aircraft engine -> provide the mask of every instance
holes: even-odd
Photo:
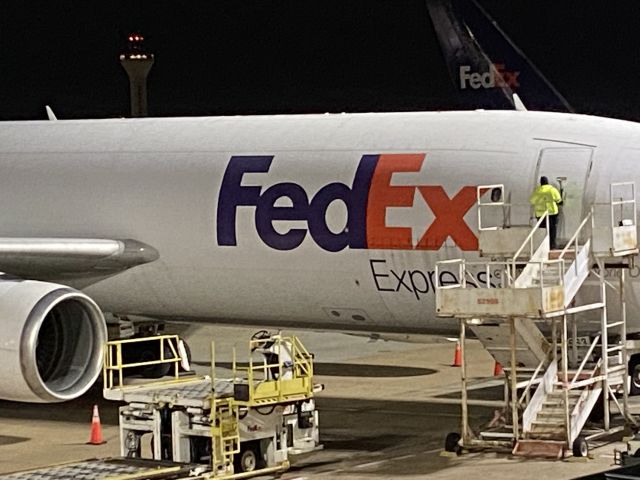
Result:
[[[94,383],[101,371],[104,345],[107,339],[106,324],[101,310],[93,300],[81,292],[63,285],[29,280],[4,280],[0,280],[0,398],[17,401],[34,402],[58,402],[73,399],[85,393]]]

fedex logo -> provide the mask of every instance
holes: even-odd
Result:
[[[217,206],[217,241],[220,246],[237,246],[236,218],[239,208],[253,208],[257,234],[266,245],[277,250],[292,250],[301,245],[308,234],[321,249],[332,252],[346,249],[395,249],[438,250],[449,237],[463,250],[478,250],[478,240],[463,218],[476,201],[476,188],[467,185],[450,197],[440,185],[395,186],[391,184],[392,174],[403,172],[419,172],[425,159],[425,154],[362,155],[351,186],[338,182],[328,183],[310,197],[301,185],[290,181],[275,184],[263,191],[263,187],[242,185],[244,174],[268,174],[274,156],[235,156],[230,159],[223,178]],[[414,241],[412,227],[387,226],[387,208],[413,207],[417,191],[435,217],[418,240]],[[332,202],[342,202],[346,207],[347,213],[343,229],[334,232],[327,224],[327,211]],[[304,221],[307,228],[275,229],[274,221]]]
[[[482,88],[499,88],[507,86],[513,89],[519,87],[518,77],[520,73],[519,71],[507,71],[504,64],[491,64],[488,72],[481,73],[477,72],[471,72],[471,66],[459,66],[459,72],[460,88],[463,90],[469,87],[475,90]]]

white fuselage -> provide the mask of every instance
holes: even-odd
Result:
[[[509,196],[512,223],[529,224],[528,198],[540,175],[566,177],[564,217],[558,236],[567,239],[593,202],[608,202],[609,183],[640,177],[640,126],[633,123],[578,115],[528,112],[446,112],[330,115],[275,116],[0,123],[0,237],[131,238],[155,247],[161,258],[89,286],[84,291],[106,311],[202,321],[254,323],[352,329],[438,332],[456,329],[454,321],[436,317],[434,311],[434,269],[436,260],[477,255],[476,185],[504,183]],[[640,281],[630,289],[629,322],[638,321]]]

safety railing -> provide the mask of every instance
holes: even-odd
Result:
[[[250,351],[260,350],[264,357],[263,362],[256,362],[250,356],[248,366],[240,366],[237,361],[236,351],[234,347],[232,367],[234,374],[234,387],[236,394],[236,401],[244,405],[268,404],[285,401],[293,397],[302,398],[310,398],[313,393],[313,357],[296,337],[283,337],[279,335],[275,335],[268,338],[254,339],[249,342]]]
[[[635,191],[635,182],[619,182],[610,184],[611,227],[614,228],[620,226],[635,226],[637,222],[636,196]],[[616,209],[618,209],[618,215],[616,215]]]
[[[584,246],[589,241],[588,239],[580,243],[580,238],[585,238],[583,234],[584,234],[587,226],[591,226],[592,231],[594,227],[592,224],[593,212],[590,212],[583,220],[573,235],[562,250],[558,258],[564,259],[568,252],[573,252],[577,256],[582,246]]]
[[[498,317],[509,316],[537,316],[558,312],[564,308],[564,260],[558,259],[514,262],[510,260],[502,261],[468,261],[464,259],[455,259],[437,262],[435,268],[436,313],[441,316],[494,315]],[[527,277],[524,282],[520,277],[524,275]]]
[[[450,259],[436,262],[435,269],[436,288],[440,290],[464,288],[517,288],[515,281],[523,268],[529,265],[537,266],[537,274],[533,278],[537,280],[536,287],[563,286],[565,259],[553,259],[534,261],[468,261],[464,259]],[[455,274],[447,276],[446,284],[442,282],[441,274],[444,268],[456,268],[457,276]],[[556,269],[547,268],[557,265]],[[533,285],[526,285],[522,288],[530,287]],[[479,273],[483,273],[481,281]],[[454,273],[449,270],[444,270],[450,273]],[[496,275],[497,271],[501,274]]]
[[[548,231],[549,233],[549,221],[548,214],[546,211],[538,220],[525,239],[520,248],[516,252],[512,258],[512,262],[515,270],[515,264],[526,248],[529,247],[528,258],[532,258],[534,254],[540,247],[542,243],[549,241]],[[547,232],[540,245],[534,245],[535,233],[542,228],[543,221],[545,223]]]
[[[547,362],[547,359],[542,359],[534,371],[526,386],[518,400],[518,404],[521,408],[528,404],[530,400],[530,396],[531,388],[535,385],[539,384],[541,380],[538,380],[538,376]]]
[[[595,348],[598,344],[600,340],[600,335],[597,335],[591,344],[581,363],[575,373],[568,386],[569,389],[576,388],[577,383],[579,380],[585,367],[593,352]],[[591,377],[593,377],[593,373],[600,367],[601,358],[593,369]]]
[[[170,364],[170,372],[172,368],[174,380],[179,378],[180,363],[182,359],[179,353],[179,337],[175,335],[159,335],[157,336],[111,341],[107,342],[104,351],[103,373],[104,389],[110,389],[124,386],[125,371],[130,371],[134,369],[150,369],[155,366],[161,368],[162,365]]]
[[[504,200],[504,184],[494,184],[492,185],[482,185],[476,187],[478,228],[480,231],[497,230],[504,227],[504,210],[507,205]],[[483,219],[488,211],[495,212],[496,210],[503,213],[502,224],[500,225],[487,225],[487,222],[483,222]],[[483,201],[484,194],[488,191],[491,193],[488,201]]]
[[[621,182],[610,184],[610,197],[608,203],[596,203],[592,205],[593,250],[596,255],[604,255],[621,256],[636,253],[638,248],[636,191],[634,182]],[[596,223],[599,227],[595,228]]]

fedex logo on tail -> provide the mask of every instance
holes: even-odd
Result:
[[[299,247],[308,235],[318,246],[326,251],[335,252],[345,249],[376,249],[439,250],[449,237],[461,250],[478,250],[478,239],[463,218],[476,201],[476,187],[467,185],[450,197],[440,185],[397,186],[391,182],[394,173],[419,172],[425,160],[425,154],[378,154],[380,155],[362,155],[351,186],[338,182],[328,183],[310,197],[301,185],[291,181],[274,184],[263,191],[263,187],[242,185],[245,174],[268,174],[274,156],[235,156],[230,159],[223,178],[217,206],[217,241],[220,246],[238,246],[236,222],[239,209],[253,208],[257,234],[266,245],[277,250],[291,250]],[[435,217],[418,238],[414,238],[412,227],[387,226],[387,208],[412,208],[417,191]],[[327,211],[332,202],[344,202],[347,213],[343,229],[335,232],[327,224]],[[304,221],[306,228],[275,229],[274,221]]]

